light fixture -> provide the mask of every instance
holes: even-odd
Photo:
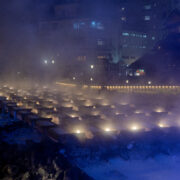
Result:
[[[111,129],[109,128],[105,128],[106,133],[107,132],[111,131]]]
[[[133,125],[129,128],[133,131],[136,131],[140,129],[139,126],[134,124],[135,125]]]
[[[94,69],[94,65],[91,65],[90,68],[93,69]]]
[[[76,130],[76,133],[79,134],[82,132],[80,130]]]

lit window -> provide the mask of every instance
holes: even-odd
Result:
[[[79,29],[79,24],[78,23],[74,23],[73,26],[74,29]]]
[[[85,24],[85,22],[76,22],[73,24],[73,28],[77,30],[78,30],[84,26]]]
[[[91,26],[95,27],[96,26],[96,22],[94,21],[92,21],[91,24]]]
[[[144,9],[148,10],[151,9],[151,5],[146,5],[145,4]]]
[[[135,76],[140,76],[140,73],[136,72],[135,71]]]
[[[143,38],[147,38],[147,34],[146,36],[144,33]]]
[[[149,21],[151,19],[150,16],[145,16],[144,19],[145,21]]]
[[[125,32],[123,32],[122,35],[125,36],[129,36],[129,33]]]
[[[98,22],[97,25],[97,29],[102,30],[104,29],[104,25],[103,27],[102,23]]]
[[[141,76],[145,75],[145,73],[144,69],[138,69],[137,71],[136,69],[135,76]]]
[[[86,61],[86,56],[78,56],[77,59],[79,61]]]
[[[134,36],[142,38],[143,36],[141,34],[137,34]]]
[[[126,17],[121,17],[122,22],[123,21],[126,21]]]
[[[124,49],[125,48],[129,46],[126,44],[123,45]]]
[[[81,22],[80,25],[85,25],[85,22]]]
[[[100,46],[104,45],[104,41],[100,39],[98,39],[97,44],[99,46]]]
[[[105,56],[97,56],[97,58],[102,60],[103,59],[107,59],[109,57]]]
[[[92,21],[91,23],[91,27],[94,28],[101,30],[105,29],[104,28],[103,24],[99,22]]]

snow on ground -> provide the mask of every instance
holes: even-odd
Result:
[[[115,158],[105,162],[96,162],[92,164],[87,165],[84,169],[82,166],[82,169],[89,175],[95,179],[100,180],[100,179],[107,180],[127,180],[125,179],[132,180],[171,180],[169,179],[175,180],[179,180],[180,174],[180,155],[169,156],[161,155],[157,156],[157,157],[145,160],[131,160],[125,161],[120,158]]]

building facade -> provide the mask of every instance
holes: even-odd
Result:
[[[79,76],[85,77],[85,73],[88,79],[102,76],[99,72],[105,72],[102,66],[106,60],[111,68],[113,63],[118,65],[123,63],[117,63],[120,61],[124,62],[127,66],[134,62],[153,48],[156,43],[163,37],[163,24],[166,18],[174,7],[176,3],[174,0],[158,0],[160,1],[152,0],[148,1],[142,0],[135,0],[131,1],[127,0],[113,1],[110,3],[106,0],[99,3],[86,0],[85,1],[77,0],[72,1],[65,1],[54,6],[54,14],[53,18],[47,18],[40,21],[39,26],[39,35],[41,38],[41,52],[43,58],[55,59],[60,64],[68,67],[72,65],[74,70],[71,74],[72,77]],[[118,70],[122,68],[114,68]],[[124,73],[117,73],[118,74],[126,74]]]
[[[128,64],[130,64],[134,62],[141,57],[146,53],[151,50],[158,41],[163,38],[164,33],[163,30],[163,25],[166,19],[177,3],[173,0],[158,0],[160,1],[152,0],[147,1],[143,0],[136,0],[132,1],[124,0],[119,5],[119,16],[120,22],[122,26],[119,36],[120,36],[121,52],[121,56],[120,58]]]

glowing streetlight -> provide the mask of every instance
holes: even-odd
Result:
[[[52,64],[55,64],[55,60],[52,60]]]
[[[94,69],[94,65],[91,65],[90,68],[93,69]]]
[[[91,76],[90,81],[93,81],[93,78]]]
[[[150,81],[148,81],[148,84],[151,85],[153,83]]]
[[[46,60],[44,60],[44,64],[48,64],[48,61]]]
[[[77,78],[73,77],[73,81],[74,80]]]
[[[127,85],[129,82],[129,80],[126,80]]]

